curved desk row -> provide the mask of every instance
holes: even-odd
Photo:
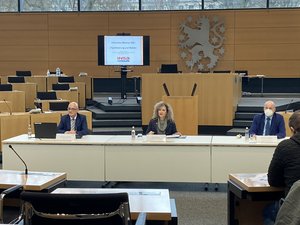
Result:
[[[222,136],[188,136],[185,138],[172,138],[165,141],[148,141],[145,135],[132,141],[131,136],[93,135],[89,135],[73,141],[41,140],[33,138],[29,139],[25,134],[3,141],[3,169],[22,170],[23,166],[19,159],[7,146],[11,144],[22,157],[28,166],[29,170],[66,172],[70,180],[116,181],[143,181],[166,182],[202,182],[223,183],[227,182],[229,173],[253,173],[266,172],[273,153],[277,143],[266,144],[260,143],[245,143],[244,139],[237,139],[236,137]]]

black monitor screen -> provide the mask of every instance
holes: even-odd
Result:
[[[14,76],[16,77],[8,77],[8,82],[11,83],[24,83],[25,81],[24,77],[20,77]]]
[[[98,38],[98,65],[115,66],[137,66],[150,65],[150,36],[126,36],[122,35],[112,36],[107,36],[99,35]]]
[[[72,76],[68,77],[58,77],[58,82],[61,83],[74,83],[75,81],[74,77]]]
[[[52,84],[52,90],[69,90],[70,89],[70,85],[67,83],[63,84]]]
[[[0,84],[0,91],[12,91],[12,85],[10,84]]]
[[[16,71],[16,76],[31,76],[31,71]]]
[[[163,73],[178,73],[178,71],[177,64],[162,64],[161,67],[160,72]]]
[[[37,92],[37,98],[41,100],[55,100],[57,99],[56,92]]]

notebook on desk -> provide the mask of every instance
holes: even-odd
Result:
[[[56,138],[57,128],[57,124],[55,123],[36,123],[34,124],[35,134],[35,138],[37,138],[44,139],[42,138],[50,139],[54,139]]]

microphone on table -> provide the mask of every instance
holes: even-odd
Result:
[[[285,113],[287,113],[287,111],[290,105],[292,104],[293,100],[292,98],[291,100],[287,106],[285,110]]]
[[[5,104],[9,110],[10,115],[12,115],[12,110],[8,103],[5,99],[2,100],[6,103]]]
[[[28,170],[27,166],[25,162],[20,156],[14,149],[11,144],[10,146],[9,144],[9,147],[12,151],[13,149],[13,151],[23,163],[25,166],[25,174],[27,175],[28,174]]]

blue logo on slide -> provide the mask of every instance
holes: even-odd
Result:
[[[117,60],[119,62],[130,62],[130,57],[125,56],[127,57],[119,57],[118,55]]]

